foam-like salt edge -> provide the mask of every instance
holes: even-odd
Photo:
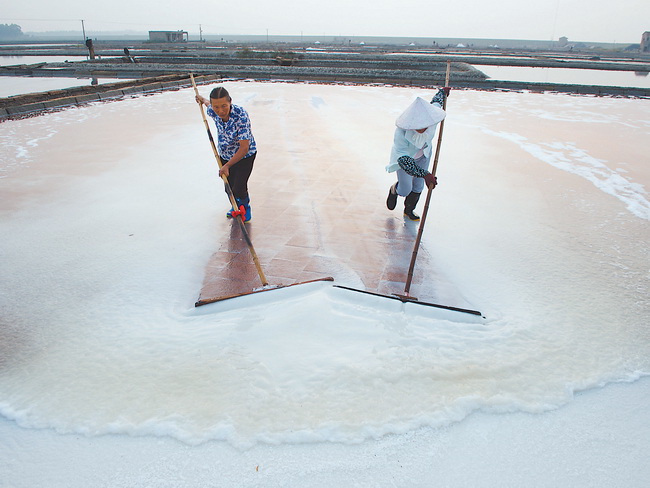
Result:
[[[249,449],[257,444],[279,445],[284,444],[306,444],[327,442],[346,444],[358,444],[371,439],[378,439],[389,435],[402,434],[424,428],[442,428],[461,421],[474,412],[497,414],[520,412],[539,414],[557,409],[571,401],[576,393],[596,387],[604,387],[609,382],[600,380],[596,384],[566,385],[563,391],[559,392],[555,400],[537,404],[528,404],[513,397],[499,395],[486,399],[475,396],[459,398],[437,413],[419,415],[407,418],[385,418],[380,424],[366,423],[356,425],[338,421],[330,421],[309,427],[299,426],[282,431],[261,430],[247,433],[239,427],[225,420],[199,430],[189,428],[188,420],[178,415],[171,415],[164,418],[153,418],[137,423],[124,419],[118,419],[101,426],[86,425],[83,421],[73,425],[57,422],[48,422],[31,417],[27,412],[16,411],[4,403],[0,403],[0,415],[14,421],[23,428],[52,429],[61,434],[75,434],[89,437],[108,435],[125,435],[137,437],[170,437],[189,445],[198,445],[213,441],[223,441],[240,450]],[[637,371],[630,373],[629,377],[612,381],[619,383],[631,383],[650,374]]]

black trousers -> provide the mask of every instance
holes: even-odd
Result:
[[[253,169],[253,166],[257,153],[256,153],[241,160],[229,168],[229,172],[228,181],[235,198],[242,200],[248,198],[248,190],[247,183]]]

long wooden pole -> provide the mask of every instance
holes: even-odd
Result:
[[[405,286],[404,295],[408,297],[413,277],[414,268],[427,216],[432,192],[432,188],[428,188],[427,196],[416,239],[408,272],[407,279]],[[445,120],[440,122],[439,135],[436,148],[433,167],[431,173],[435,176],[438,164],[443,134]],[[447,66],[445,83],[445,87],[449,87],[450,70],[451,62],[447,61]],[[447,99],[446,95],[443,99],[443,110],[446,110],[446,103]]]
[[[268,282],[260,265],[259,260],[255,251],[251,240],[245,227],[243,214],[235,218],[238,222],[246,243],[251,254],[259,276],[263,286],[267,286]],[[222,167],[222,162],[217,150],[205,113],[202,103],[199,106],[202,117],[215,158],[220,170]],[[226,176],[222,174],[221,177],[224,183],[226,191],[231,203],[233,209],[238,209],[237,203]],[[196,97],[200,95],[192,73],[190,76]]]

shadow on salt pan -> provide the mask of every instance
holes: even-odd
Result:
[[[424,303],[412,302],[403,302],[396,298],[358,291],[335,285],[330,282],[318,282],[302,284],[296,287],[289,287],[270,289],[260,293],[255,293],[205,305],[190,314],[203,315],[224,312],[245,310],[254,307],[268,307],[270,311],[279,306],[291,306],[292,302],[299,303],[307,299],[314,300],[323,308],[314,309],[313,314],[321,314],[327,309],[335,309],[338,314],[348,315],[352,318],[359,316],[366,318],[373,315],[398,314],[404,314],[415,318],[473,324],[485,323],[485,318],[479,314],[469,313],[463,311],[436,307]]]

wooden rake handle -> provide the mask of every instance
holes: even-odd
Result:
[[[245,241],[251,254],[259,276],[263,286],[267,286],[268,282],[265,276],[254,248],[245,226],[243,216],[240,217],[235,217],[239,224]],[[210,130],[206,115],[202,104],[199,104],[199,107],[212,149],[219,168],[220,170],[223,165],[215,144],[214,139]],[[237,203],[226,176],[222,174],[221,177],[223,181],[233,209],[238,209]],[[199,95],[198,89],[193,74],[189,73],[195,93],[198,98]]]
[[[426,200],[417,235],[408,272],[407,279],[404,292],[405,296],[409,296],[410,287],[412,282],[414,269],[417,256],[428,212],[432,192],[432,188],[428,188]],[[431,173],[435,176],[437,168],[443,134],[445,119],[440,122],[439,133],[434,160],[434,164]],[[450,72],[451,61],[447,61],[447,65],[445,83],[445,87],[449,86]],[[447,109],[446,108],[447,97],[443,97],[443,110]]]
[[[220,170],[224,166],[218,152],[216,145],[209,127],[209,124],[202,104],[199,104],[200,111],[216,161]],[[226,176],[222,174],[221,177],[226,187],[226,191],[231,202],[233,209],[238,209],[236,201]],[[190,74],[190,76],[195,93],[198,98],[199,95],[198,89],[193,74]]]

